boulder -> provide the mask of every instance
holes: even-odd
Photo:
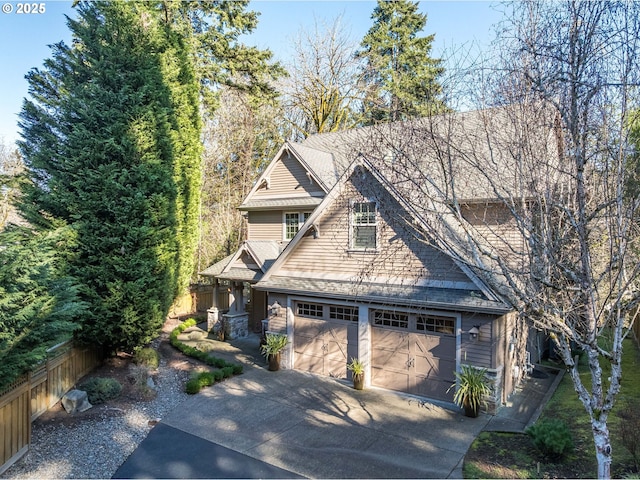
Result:
[[[66,393],[63,397],[61,401],[62,405],[67,413],[83,412],[87,410],[92,407],[88,400],[87,392],[80,390],[75,389]]]

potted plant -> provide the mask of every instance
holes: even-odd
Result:
[[[479,410],[481,405],[486,403],[484,399],[485,395],[489,394],[490,390],[486,382],[486,369],[482,368],[478,368],[468,365],[462,365],[461,370],[455,373],[457,381],[448,389],[458,387],[454,395],[453,399],[456,404],[464,409],[466,416],[474,418],[478,416]]]
[[[262,354],[267,358],[269,364],[268,369],[271,371],[277,371],[280,367],[280,359],[282,350],[285,348],[288,342],[286,335],[279,334],[267,333],[265,337],[265,340],[261,347]]]
[[[354,389],[359,390],[363,390],[364,386],[364,364],[358,359],[352,357],[351,362],[347,365],[347,369],[352,372],[352,376]]]

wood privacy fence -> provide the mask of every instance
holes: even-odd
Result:
[[[191,284],[189,292],[177,298],[171,308],[170,315],[175,317],[189,315],[206,313],[214,304],[213,299],[214,289],[212,284]],[[219,309],[224,310],[229,308],[229,295],[223,288],[219,288],[217,305]]]
[[[31,437],[31,424],[34,420],[60,400],[74,385],[77,381],[96,367],[102,361],[102,352],[97,348],[81,348],[73,346],[72,342],[65,342],[50,349],[47,361],[0,393],[0,475],[28,451]]]

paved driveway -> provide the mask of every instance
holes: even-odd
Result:
[[[115,478],[284,478],[298,476],[313,478],[462,478],[462,460],[472,441],[491,418],[486,415],[471,419],[451,410],[396,393],[375,389],[357,391],[343,382],[290,370],[270,372],[260,365],[247,365],[243,374],[205,389],[182,404],[156,427],[116,474]]]

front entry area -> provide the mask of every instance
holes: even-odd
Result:
[[[372,385],[383,388],[450,402],[452,402],[454,389],[447,393],[450,386],[455,382],[456,358],[456,318],[426,314],[413,314],[380,310],[374,310],[372,314]]]

